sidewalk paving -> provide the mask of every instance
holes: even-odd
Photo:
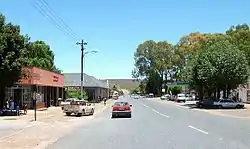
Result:
[[[0,144],[1,148],[8,149],[33,149],[31,148],[41,149],[45,148],[48,144],[54,142],[59,138],[65,135],[75,129],[79,126],[85,124],[85,122],[94,118],[103,111],[110,107],[114,100],[108,100],[106,106],[102,103],[98,103],[94,105],[95,109],[95,114],[92,116],[81,116],[83,117],[67,116],[62,113],[61,107],[52,107],[45,111],[37,111],[37,121],[33,121],[34,119],[34,111],[28,111],[27,115],[16,117],[16,120],[9,120],[5,118],[1,118],[1,123],[4,122],[3,128],[8,130],[8,128],[10,129],[7,133],[0,134],[1,135],[0,140]],[[17,129],[14,125],[14,124],[21,124]],[[9,128],[10,124],[14,127]]]

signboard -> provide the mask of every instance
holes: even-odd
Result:
[[[59,77],[54,75],[53,78],[53,82],[58,82],[59,78]]]
[[[162,89],[162,92],[165,93],[165,89]]]

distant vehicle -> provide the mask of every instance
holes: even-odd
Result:
[[[192,95],[188,94],[186,94],[186,101],[188,101],[193,100]]]
[[[154,96],[154,94],[153,93],[149,93],[148,96],[149,98],[153,98]]]
[[[93,115],[94,113],[95,108],[89,103],[87,101],[83,100],[74,100],[68,105],[64,105],[63,112],[64,114],[65,112],[67,116],[69,116],[74,113],[75,114],[78,116],[87,115]]]
[[[140,97],[141,96],[137,94],[133,94],[130,96],[134,99],[139,99]]]
[[[131,106],[128,102],[124,101],[117,101],[117,103],[116,101],[112,107],[112,118],[123,116],[127,116],[127,117],[131,118],[132,114],[131,116],[132,112],[131,111],[132,104]]]
[[[217,102],[214,102],[214,104],[216,107],[223,108],[243,108],[244,106],[244,104],[240,102],[237,102],[231,99],[222,99]]]
[[[177,94],[177,96],[176,101],[179,102],[185,102],[186,100],[186,95],[182,93],[183,94]]]
[[[162,100],[169,100],[170,99],[170,95],[168,94],[164,95],[159,98]]]

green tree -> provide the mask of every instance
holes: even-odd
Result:
[[[5,22],[5,18],[4,16],[0,14],[0,100],[0,105],[1,109],[3,106],[3,101],[5,94],[5,87],[10,86],[11,86],[16,82],[18,81],[22,73],[21,68],[23,61],[22,57],[26,50],[25,44],[26,40],[25,36],[21,35],[20,31],[20,27],[11,23],[7,23]]]
[[[226,34],[230,37],[231,41],[231,43],[237,46],[239,50],[243,51],[245,54],[248,61],[249,66],[250,64],[250,29],[248,25],[246,24],[238,24],[240,25],[233,26],[229,29],[226,32]]]
[[[67,90],[66,94],[67,92],[67,98],[76,98],[81,99],[88,100],[88,96],[87,92],[83,91],[83,96],[81,95],[81,91],[77,90]]]
[[[156,94],[160,94],[164,78],[165,75],[171,71],[168,71],[172,68],[172,64],[171,61],[174,54],[174,50],[173,46],[165,41],[157,42],[150,40],[146,41],[138,46],[134,55],[135,63],[135,69],[133,70],[132,75],[135,78],[147,78],[147,85],[146,90],[148,91],[152,91]],[[155,82],[155,81],[159,81],[160,82]],[[157,85],[158,86],[153,86],[153,85]],[[157,79],[154,77],[158,77]],[[152,79],[154,80],[149,80]]]
[[[217,95],[222,89],[224,92],[224,96],[228,96],[230,90],[237,88],[241,84],[246,83],[248,75],[248,66],[245,54],[241,51],[235,46],[230,43],[226,38],[218,38],[217,40],[213,40],[213,44],[207,44],[203,47],[204,49],[195,57],[188,64],[185,69],[185,76],[184,78],[194,86],[199,89],[200,96],[204,94],[203,93],[204,89],[209,97],[213,93],[217,91]]]
[[[54,54],[52,50],[50,48],[45,42],[41,41],[36,41],[34,42],[29,42],[27,45],[27,51],[25,55],[24,56],[24,60],[25,60],[23,65],[26,66],[32,66],[41,68],[47,70],[53,71],[57,73],[61,73],[61,70],[57,69],[54,63]]]
[[[180,93],[181,93],[182,89],[182,87],[180,86],[169,86],[168,89],[168,93],[170,93],[171,91],[172,95],[176,95]]]

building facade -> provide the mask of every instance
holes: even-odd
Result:
[[[58,74],[50,71],[45,70],[35,67],[26,67],[24,68],[23,69],[24,75],[25,76],[20,79],[18,83],[17,83],[11,87],[6,88],[5,99],[6,100],[8,100],[12,98],[16,104],[21,106],[19,107],[23,107],[24,103],[28,105],[28,108],[32,108],[36,105],[37,108],[43,108],[52,106],[56,106],[60,103],[58,103],[58,99],[63,98],[63,93],[64,77],[62,74]]]
[[[238,90],[238,94],[239,100],[246,103],[250,103],[250,83],[249,81],[245,87],[239,87]]]
[[[107,99],[109,96],[109,90],[108,83],[97,79],[95,77],[84,74],[84,80],[83,85],[84,91],[86,91],[88,95],[89,100],[95,100],[99,98],[99,96],[102,98],[106,97]],[[64,85],[65,89],[78,89],[80,90],[81,83],[80,79],[81,77],[81,73],[64,73],[65,80]]]

